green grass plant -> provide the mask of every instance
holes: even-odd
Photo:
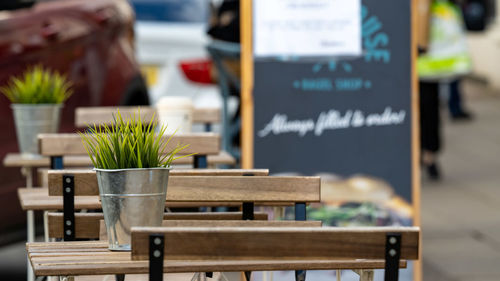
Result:
[[[113,115],[114,121],[110,126],[104,125],[98,125],[88,126],[87,133],[79,133],[87,151],[95,168],[104,169],[152,168],[159,167],[170,167],[174,160],[193,155],[194,154],[175,156],[181,151],[189,146],[177,144],[171,151],[165,151],[175,133],[168,138],[164,138],[163,136],[167,127],[163,125],[159,127],[157,119],[153,116],[147,125],[142,122],[139,111],[137,119],[135,114],[126,120],[122,116],[119,111]]]
[[[29,68],[20,77],[11,77],[6,86],[0,87],[0,91],[14,104],[60,104],[67,100],[73,93],[72,85],[65,76],[55,71],[44,69],[40,64]]]

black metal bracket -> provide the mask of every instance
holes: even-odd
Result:
[[[63,157],[61,156],[51,156],[50,159],[51,169],[58,170],[60,170],[64,168],[63,161]]]
[[[207,160],[207,156],[205,155],[194,155],[193,159],[194,161],[193,165],[195,169],[196,168],[207,168],[208,166]]]
[[[210,123],[205,123],[204,126],[204,131],[207,132],[211,132],[212,128],[212,124]]]
[[[298,221],[305,221],[307,220],[306,207],[306,203],[304,202],[296,202],[295,205],[295,220]],[[298,281],[305,281],[306,277],[306,271],[304,270],[296,270],[295,273],[295,280]]]
[[[254,202],[243,202],[242,207],[242,219],[245,220],[254,220]],[[242,175],[245,176],[254,176],[254,174],[252,173],[246,173]]]
[[[74,211],[75,213],[74,200],[74,175],[63,175],[62,181],[63,191],[63,229],[64,233],[63,235],[64,241],[75,241],[75,216]]]
[[[163,273],[164,251],[164,235],[160,234],[151,234],[149,237],[149,281],[163,281]]]
[[[306,277],[306,271],[304,270],[296,270],[295,273],[295,280],[298,281],[305,281]]]
[[[254,203],[252,202],[243,202],[242,207],[242,219],[245,220],[254,220]]]
[[[243,202],[242,207],[242,219],[245,220],[254,220],[255,216],[254,215],[254,202]],[[244,273],[246,280],[246,281],[250,281],[251,276],[252,272],[250,271],[245,271]],[[247,174],[243,174],[243,176],[254,176],[254,174],[252,173],[245,173]]]
[[[125,279],[125,274],[119,274],[115,275],[115,281],[124,281]]]
[[[295,220],[298,221],[303,221],[307,220],[306,213],[306,203],[302,202],[298,202],[296,203],[295,204]]]
[[[386,236],[385,259],[385,270],[384,281],[397,281],[399,273],[399,267],[401,247],[401,233],[388,233]]]

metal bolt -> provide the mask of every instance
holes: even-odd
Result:
[[[155,238],[154,241],[155,246],[156,245],[160,245],[161,241],[161,239],[159,238]]]
[[[391,244],[395,244],[397,241],[398,240],[394,237],[390,237],[389,239],[389,243]]]
[[[392,249],[389,250],[389,255],[393,257],[396,255],[396,250]]]
[[[161,254],[159,250],[155,250],[153,254],[155,258],[156,256],[156,258],[160,257],[160,253]]]
[[[70,220],[66,220],[66,224],[67,226],[71,226],[72,222]]]
[[[72,231],[70,230],[66,230],[66,234],[69,235],[73,234],[72,233]]]
[[[66,187],[65,190],[66,193],[70,193],[71,191],[72,190],[68,187]]]
[[[66,183],[71,183],[71,178],[66,178]]]

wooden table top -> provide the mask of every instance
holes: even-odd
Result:
[[[148,261],[131,261],[131,252],[115,252],[109,251],[107,242],[97,241],[86,241],[84,242],[59,242],[27,243],[27,249],[29,258],[36,276],[67,276],[121,274],[139,274],[148,273]],[[295,260],[291,261],[277,260],[240,260],[228,261],[206,260],[164,260],[164,273],[203,272],[258,271],[281,270],[316,270],[339,269],[383,269],[385,265],[384,260],[349,260]],[[400,261],[400,267],[406,267],[406,261]]]

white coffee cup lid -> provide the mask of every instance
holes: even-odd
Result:
[[[156,104],[157,109],[161,110],[170,109],[192,109],[193,107],[193,102],[191,98],[182,96],[166,96],[161,98],[160,98]]]

